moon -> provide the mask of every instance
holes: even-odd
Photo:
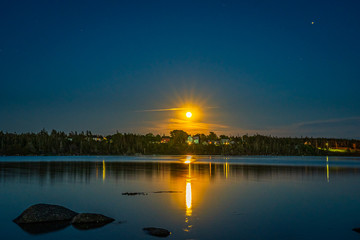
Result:
[[[191,118],[192,117],[192,113],[191,112],[187,112],[186,115],[187,118]]]

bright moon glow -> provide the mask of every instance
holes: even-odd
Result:
[[[187,112],[186,115],[187,118],[191,118],[192,117],[192,113],[191,112]]]

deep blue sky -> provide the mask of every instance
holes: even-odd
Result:
[[[283,136],[314,136],[360,138],[360,13],[360,3],[356,1],[193,1],[11,1],[2,0],[0,4],[0,131],[17,132],[39,131],[43,128],[70,131],[90,130],[95,133],[105,134],[117,132],[168,133],[173,127],[187,129],[179,111],[142,111],[167,108],[183,108],[187,103],[198,108],[199,117],[192,120],[205,127],[192,130],[197,131],[238,134],[255,133]]]

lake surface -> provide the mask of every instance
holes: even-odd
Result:
[[[1,239],[158,239],[143,232],[142,228],[152,226],[166,228],[173,233],[166,239],[335,239],[360,239],[360,234],[351,230],[360,226],[360,158],[336,157],[256,157],[166,156],[119,157],[79,156],[77,157],[0,157],[0,227]],[[101,228],[89,230],[79,230],[71,226],[60,230],[41,234],[30,234],[11,221],[26,208],[35,203],[46,203],[62,205],[78,212],[88,212],[101,213],[117,220]],[[126,196],[123,192],[144,192],[148,195]],[[154,193],[160,191],[177,191],[172,193]]]

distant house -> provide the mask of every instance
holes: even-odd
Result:
[[[200,137],[198,136],[194,136],[193,139],[194,144],[199,144],[200,142]]]
[[[101,136],[92,136],[92,140],[95,141],[99,142],[103,140],[103,137]]]
[[[108,141],[108,139],[107,138],[100,135],[94,135],[90,138],[94,141],[100,142],[103,141]]]
[[[220,141],[215,141],[213,142],[215,146],[220,146]]]
[[[228,139],[221,139],[221,144],[224,145],[229,145],[230,144],[230,140]]]
[[[192,144],[194,140],[193,139],[191,136],[188,136],[187,142],[188,144]]]
[[[169,143],[171,139],[172,138],[168,137],[165,136],[161,138],[161,143]]]

